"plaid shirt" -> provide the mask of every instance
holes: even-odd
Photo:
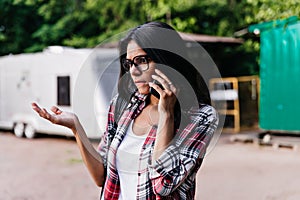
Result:
[[[208,105],[202,105],[196,110],[190,110],[190,122],[181,130],[177,130],[174,140],[154,163],[152,163],[152,156],[156,134],[157,126],[152,127],[143,145],[140,153],[139,162],[137,193],[136,199],[150,200],[155,199],[187,199],[189,200],[194,199],[195,191],[195,180],[196,174],[201,165],[207,147],[217,127],[218,119],[215,109]],[[116,98],[113,99],[109,109],[107,127],[106,131],[103,136],[98,147],[98,151],[103,159],[106,172],[106,179],[102,194],[105,200],[118,200],[121,188],[120,187],[118,172],[116,168],[116,155],[118,148],[124,137],[131,120],[135,119],[143,108],[146,106],[146,101],[147,95],[143,95],[136,93],[131,99],[131,101],[117,124],[114,122],[114,111]]]

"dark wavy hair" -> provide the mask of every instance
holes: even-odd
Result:
[[[206,104],[211,105],[211,101],[208,88],[203,78],[196,68],[184,58],[187,58],[187,50],[184,42],[178,33],[168,24],[161,22],[149,22],[131,29],[123,39],[119,43],[119,58],[121,67],[118,87],[119,99],[116,107],[118,112],[122,112],[126,103],[134,92],[136,91],[136,87],[127,71],[122,66],[122,59],[127,57],[127,48],[129,41],[134,40],[139,45],[156,64],[157,67],[166,74],[171,81],[179,90],[177,98],[181,98],[180,103],[181,109],[186,110],[190,109],[189,105],[190,97],[186,93],[189,85],[196,97],[197,105]],[[186,103],[181,104],[182,101]]]

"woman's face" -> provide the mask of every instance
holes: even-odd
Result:
[[[129,59],[132,63],[132,61],[136,63],[136,64],[141,63],[139,67],[134,64],[132,64],[129,70],[131,76],[140,94],[148,94],[150,88],[148,83],[152,81],[153,80],[151,76],[151,75],[155,74],[154,69],[155,71],[155,64],[151,59],[147,59],[147,63],[143,62],[145,61],[145,57],[143,56],[147,56],[146,52],[134,41],[132,40],[128,43],[127,50],[127,54],[126,59]]]

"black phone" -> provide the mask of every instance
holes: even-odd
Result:
[[[150,87],[149,92],[159,99],[160,97],[159,93],[154,89],[155,88]],[[156,80],[155,80],[152,82],[156,84],[162,89],[164,89],[162,85]]]

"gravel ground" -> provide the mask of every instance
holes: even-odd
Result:
[[[93,182],[87,170],[82,162],[79,151],[74,140],[61,137],[57,137],[43,136],[33,140],[21,138],[16,138],[12,133],[6,132],[0,132],[0,200],[81,200],[83,199],[88,200],[99,199],[100,189]],[[299,150],[293,150],[286,148],[281,148],[275,149],[271,147],[263,146],[258,146],[250,143],[246,144],[241,142],[233,143],[229,141],[229,134],[222,134],[218,143],[214,149],[207,156],[197,176],[197,190],[196,199],[205,200],[293,200],[300,200],[300,171],[299,173],[300,161]]]
[[[99,199],[99,188],[93,182],[81,159],[79,151],[74,140],[65,138],[53,137],[42,137],[31,140],[15,137],[12,133],[0,133],[0,200],[84,200]]]

